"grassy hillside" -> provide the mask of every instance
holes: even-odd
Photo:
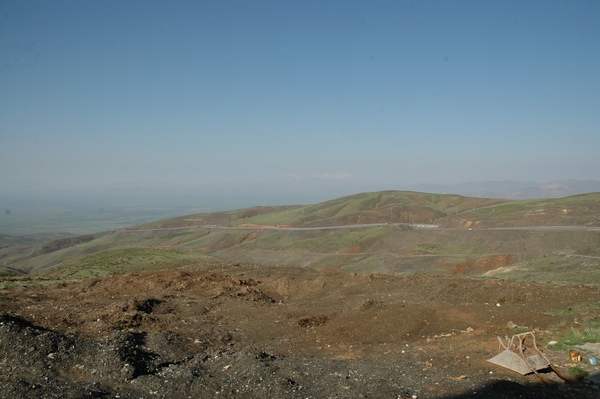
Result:
[[[465,226],[467,219],[476,228],[527,226],[561,226],[566,225],[600,227],[600,193],[591,193],[556,199],[545,199],[506,201],[488,206],[475,206],[462,212],[449,212],[448,217],[441,221],[444,226],[453,227]]]
[[[63,262],[56,266],[43,270],[39,275],[59,279],[97,277],[109,274],[133,273],[148,270],[171,269],[202,262],[218,263],[217,259],[204,255],[190,252],[168,249],[140,248],[127,248],[102,251],[75,259]]]
[[[464,197],[457,195],[447,195],[397,191],[385,191],[352,195],[312,205],[280,207],[257,207],[227,212],[200,214],[180,217],[151,223],[135,227],[142,229],[147,229],[171,227],[216,225],[221,226],[257,226],[323,227],[367,223],[434,223],[449,227],[465,227],[470,220],[475,227],[485,228],[494,227],[539,225],[573,225],[600,226],[600,193],[586,194],[557,199],[522,200],[518,201]]]
[[[75,258],[117,245],[117,242],[106,242],[103,238],[107,233],[101,234],[89,235],[67,238],[63,238],[29,246],[22,246],[5,248],[0,251],[0,265],[16,268],[24,272],[29,273],[55,265],[65,260]]]
[[[276,214],[280,212],[284,212],[298,208],[300,206],[275,206],[271,207],[255,207],[237,210],[222,212],[205,213],[181,216],[142,224],[132,227],[135,229],[143,229],[147,230],[152,229],[176,228],[180,227],[189,226],[234,225],[242,223],[247,220],[265,214]]]
[[[65,238],[33,245],[0,249],[0,265],[5,274],[43,272],[58,276],[81,277],[146,269],[169,268],[216,258],[230,262],[291,265],[322,270],[346,270],[360,272],[417,273],[484,275],[498,269],[496,276],[536,280],[566,282],[585,281],[584,275],[593,275],[600,259],[600,231],[587,230],[575,231],[505,231],[489,229],[496,227],[561,225],[600,226],[600,193],[557,199],[514,201],[396,191],[354,194],[315,205],[276,207],[256,207],[234,211],[191,215],[152,222],[126,229],[92,235]],[[440,229],[413,229],[415,223],[439,225]],[[569,273],[581,269],[586,273]]]
[[[450,213],[462,212],[469,209],[504,203],[506,200],[472,198],[455,195],[446,195],[399,191],[385,191],[383,192],[361,193],[336,199],[313,205],[276,207],[256,207],[226,212],[200,214],[184,216],[140,225],[135,227],[141,229],[171,228],[186,226],[207,226],[211,225],[226,226],[283,226],[306,227],[333,226],[366,223],[429,223]]]
[[[12,236],[13,235],[0,234],[0,248],[15,246],[19,246],[30,245],[34,244],[38,241],[30,237]]]
[[[26,274],[26,273],[21,270],[8,267],[4,266],[0,266],[0,277],[18,276]]]
[[[395,191],[385,191],[385,192],[363,193],[336,199],[318,204],[284,210],[267,214],[261,214],[243,221],[237,221],[234,225],[246,224],[314,227],[346,225],[368,223],[429,223],[443,217],[449,212],[461,211],[477,204],[478,207],[502,202],[502,200],[475,199],[453,195],[444,195]]]
[[[587,284],[600,285],[600,256],[595,257],[571,255],[548,255],[539,258],[523,262],[520,262],[486,272],[481,276],[488,277],[540,282],[555,284],[578,284],[582,283]]]

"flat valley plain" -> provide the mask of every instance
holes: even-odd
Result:
[[[67,398],[93,397],[116,398],[260,397],[335,398],[598,397],[598,386],[590,381],[600,370],[587,359],[600,356],[600,193],[549,200],[512,201],[391,191],[359,194],[309,206],[257,207],[228,212],[197,214],[153,222],[124,229],[1,249],[0,260],[4,273],[0,295],[0,385],[8,397]],[[498,352],[498,338],[526,331],[534,331],[539,345],[568,382],[549,372],[524,376],[486,362]],[[569,349],[581,352],[583,362],[571,362]]]

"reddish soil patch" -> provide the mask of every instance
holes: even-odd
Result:
[[[493,255],[482,259],[478,259],[475,264],[475,269],[473,271],[478,273],[496,269],[498,268],[507,266],[514,263],[512,256],[503,254],[499,255]]]
[[[476,259],[468,259],[464,261],[456,262],[452,262],[452,260],[446,259],[440,259],[435,262],[436,267],[449,270],[451,274],[459,276],[465,276],[475,274],[483,273],[487,271],[492,270],[509,265],[513,263],[513,257],[510,255],[502,254],[500,255],[492,255],[484,258]]]
[[[361,245],[356,245],[354,246],[345,248],[338,252],[342,254],[355,253],[360,253],[362,252],[362,248]]]

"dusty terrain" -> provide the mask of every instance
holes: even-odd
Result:
[[[521,398],[596,398],[600,394],[595,385],[575,380],[568,372],[570,364],[566,350],[553,350],[546,344],[555,339],[550,326],[563,324],[576,326],[579,321],[568,312],[560,312],[579,303],[598,303],[600,294],[597,288],[582,286],[554,286],[491,280],[479,280],[456,277],[372,275],[337,272],[317,272],[302,268],[232,265],[198,265],[174,270],[110,276],[39,287],[18,287],[0,291],[0,384],[2,396],[8,398],[347,398],[464,398],[468,397]],[[553,373],[542,374],[551,384],[542,384],[535,375],[524,376],[485,362],[499,350],[496,336],[510,335],[516,331],[534,330],[546,354],[571,381],[565,384]],[[581,362],[578,366],[592,373],[599,369]],[[509,322],[519,327],[506,327]]]

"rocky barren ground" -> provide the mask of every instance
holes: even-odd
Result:
[[[561,311],[578,304],[599,302],[598,288],[582,286],[558,286],[453,277],[370,275],[336,272],[316,272],[307,269],[234,264],[226,266],[200,265],[173,270],[111,276],[45,286],[12,288],[0,291],[0,391],[5,398],[383,398],[555,398],[559,397],[596,398],[600,395],[597,385],[578,380],[567,371],[571,364],[566,350],[552,350],[548,343],[555,339],[551,326],[582,323],[573,313]],[[486,362],[499,351],[496,336],[510,335],[517,331],[534,331],[547,355],[570,382],[564,383],[552,372],[542,374],[551,384],[543,384],[535,375],[524,376]],[[599,369],[583,362],[575,365],[593,374]]]

